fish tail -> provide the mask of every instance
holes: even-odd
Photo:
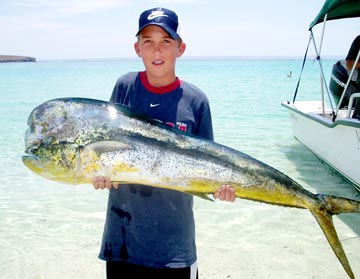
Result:
[[[324,195],[317,195],[320,202],[320,207],[316,208],[310,210],[313,215],[316,219],[328,241],[332,249],[350,278],[355,278],[345,253],[334,226],[332,216],[337,214],[344,213],[360,213],[360,202],[344,198],[330,196]]]
[[[321,194],[317,195],[319,199],[323,200],[326,206],[328,211],[333,215],[344,213],[360,213],[360,202],[358,201],[340,197],[337,197],[325,195],[319,195]]]

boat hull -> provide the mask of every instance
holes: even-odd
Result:
[[[325,114],[323,114],[321,102],[313,101],[298,101],[293,105],[283,101],[282,106],[288,109],[294,137],[318,157],[336,171],[352,183],[357,190],[360,191],[360,173],[359,169],[360,163],[360,121],[358,120],[344,117],[334,121],[331,118],[331,112],[325,110]]]

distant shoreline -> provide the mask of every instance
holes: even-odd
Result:
[[[0,63],[5,62],[36,62],[36,58],[32,57],[25,56],[7,55],[0,55]]]

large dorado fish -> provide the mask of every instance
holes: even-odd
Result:
[[[22,157],[23,163],[31,170],[37,174],[51,180],[71,184],[90,184],[95,176],[108,176],[113,182],[141,184],[176,190],[209,199],[208,195],[214,193],[222,183],[231,184],[235,189],[236,197],[283,206],[308,209],[317,220],[329,243],[350,278],[354,276],[333,224],[332,215],[342,213],[360,213],[360,203],[356,201],[327,195],[316,195],[302,188],[298,183],[279,171],[239,151],[211,141],[185,134],[178,130],[130,112],[127,107],[115,106],[103,101],[83,98],[62,98],[48,101],[35,108],[29,116],[25,140],[26,155]]]

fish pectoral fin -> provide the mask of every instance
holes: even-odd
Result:
[[[127,144],[119,141],[101,141],[93,143],[92,143],[84,147],[87,149],[89,149],[91,150],[97,154],[100,155],[104,153],[117,151],[131,148],[130,145]]]
[[[214,202],[215,200],[213,199],[208,195],[204,193],[194,192],[190,192],[192,191],[188,192],[187,193],[198,197],[202,199],[208,200]]]
[[[333,223],[332,215],[328,213],[328,212],[324,210],[320,211],[321,210],[315,210],[317,211],[310,210],[312,214],[315,218],[320,226],[330,245],[332,249],[350,278],[355,278],[347,258],[342,245],[340,241]]]

